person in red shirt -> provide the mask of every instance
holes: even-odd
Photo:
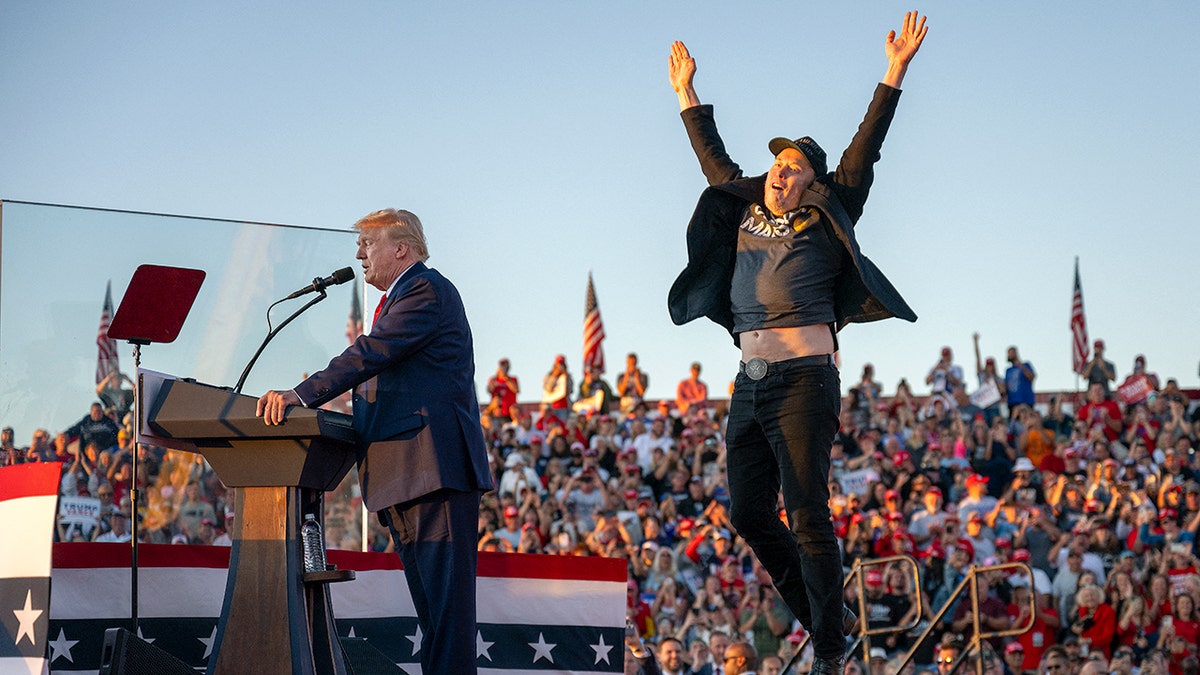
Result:
[[[518,379],[509,374],[510,362],[506,357],[499,361],[496,374],[488,380],[487,390],[492,398],[489,407],[497,417],[511,417],[511,412],[517,403],[517,396],[520,390]]]
[[[1087,397],[1087,403],[1081,407],[1077,419],[1085,423],[1090,431],[1100,430],[1110,442],[1118,439],[1122,429],[1122,415],[1116,402],[1106,398],[1103,387],[1098,383],[1094,383],[1089,386]]]
[[[1173,603],[1173,615],[1170,621],[1164,619],[1161,623],[1160,636],[1160,646],[1169,645],[1172,638],[1181,637],[1193,654],[1197,648],[1197,642],[1200,638],[1200,617],[1196,610],[1195,600],[1187,593],[1175,595]]]
[[[1032,614],[1030,608],[1030,599],[1033,592],[1029,587],[1027,580],[1022,579],[1023,583],[1013,587],[1012,602],[1007,608],[1014,629],[1028,627],[1026,631],[1018,635],[1015,643],[1023,647],[1024,656],[1021,669],[1025,671],[1036,671],[1044,653],[1052,645],[1056,643],[1056,634],[1061,624],[1060,619],[1049,594],[1038,593],[1033,596],[1035,600]]]
[[[1075,598],[1077,615],[1068,628],[1071,634],[1077,635],[1081,643],[1086,641],[1092,651],[1101,650],[1106,658],[1110,658],[1112,645],[1117,631],[1117,619],[1114,609],[1106,603],[1103,589],[1094,585],[1087,585],[1078,590]]]
[[[698,361],[691,364],[689,378],[680,381],[677,387],[676,404],[680,412],[680,416],[684,417],[691,413],[703,412],[708,403],[708,392],[707,385],[699,379],[701,371],[701,365]]]
[[[876,557],[884,557],[896,555],[913,555],[916,551],[915,541],[906,528],[905,516],[897,511],[891,511],[885,516],[886,530],[875,543],[873,549]]]
[[[637,579],[630,578],[627,582],[627,620],[632,621],[641,637],[648,637],[654,634],[654,624],[649,605],[642,599]]]

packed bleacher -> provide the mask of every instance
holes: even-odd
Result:
[[[1141,356],[1124,379],[1099,355],[1085,366],[1086,393],[1038,391],[1035,370],[1010,348],[1005,371],[978,357],[971,377],[945,349],[923,383],[902,382],[887,392],[868,363],[854,382],[845,363],[841,427],[833,443],[829,506],[848,568],[891,556],[911,556],[919,568],[916,584],[904,561],[865,567],[845,598],[868,628],[913,627],[871,638],[868,660],[850,658],[846,672],[890,674],[911,649],[916,671],[946,673],[959,664],[976,626],[970,596],[953,592],[972,570],[1025,562],[1033,577],[1005,568],[977,574],[980,627],[989,634],[1031,624],[1021,635],[987,638],[982,649],[969,655],[993,673],[1179,675],[1198,672],[1200,569],[1194,537],[1200,526],[1200,416],[1194,392],[1149,373]],[[778,672],[804,641],[804,631],[773,591],[771,580],[729,523],[723,430],[726,401],[710,395],[699,364],[675,388],[675,398],[646,399],[650,379],[632,354],[610,385],[602,373],[588,369],[576,385],[561,356],[544,376],[526,376],[524,389],[505,360],[487,380],[482,413],[497,489],[483,498],[479,520],[480,550],[548,555],[621,557],[628,560],[628,614],[638,634],[667,672],[715,672],[731,642],[749,642],[758,650],[758,673]],[[33,430],[29,447],[19,447],[10,427],[0,436],[0,464],[63,461],[57,541],[129,541],[134,512],[141,542],[229,545],[234,499],[199,455],[139,447],[140,504],[130,506],[134,443],[127,391],[117,380],[76,424],[58,431]],[[364,520],[354,472],[326,500],[326,537],[329,548],[391,550],[389,535],[370,518]]]

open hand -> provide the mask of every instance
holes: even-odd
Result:
[[[691,88],[696,69],[696,64],[682,41],[676,41],[672,43],[669,59],[669,77],[672,88],[677,93]]]
[[[916,54],[927,32],[925,15],[918,18],[918,11],[906,12],[902,28],[899,34],[894,30],[889,32],[885,45],[885,52],[889,62],[907,65]]]

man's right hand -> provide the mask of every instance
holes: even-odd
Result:
[[[681,111],[701,104],[694,89],[693,80],[696,70],[695,60],[691,57],[685,45],[680,41],[676,41],[672,44],[669,59],[669,79],[672,87],[679,99]]]
[[[304,405],[296,393],[292,390],[283,391],[273,390],[261,396],[257,403],[256,416],[262,417],[267,425],[279,425],[283,423],[287,406]]]

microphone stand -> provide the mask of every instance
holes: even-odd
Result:
[[[327,297],[325,289],[317,290],[318,296],[307,303],[291,315],[276,328],[270,331],[260,346],[246,366],[234,388],[235,393],[241,393],[244,383],[257,360],[267,345],[280,331],[301,314],[306,311],[314,305]]]
[[[131,531],[131,591],[130,598],[131,630],[134,635],[140,637],[139,624],[139,602],[138,598],[139,580],[139,509],[140,491],[138,486],[141,443],[137,442],[143,432],[142,421],[143,402],[142,397],[143,390],[140,373],[141,353],[141,346],[150,342],[143,340],[129,340],[133,345],[133,352],[135,368],[134,372],[138,375],[138,380],[135,384],[134,409],[134,435],[130,497],[131,505],[129,518]],[[120,509],[119,502],[115,508]]]

